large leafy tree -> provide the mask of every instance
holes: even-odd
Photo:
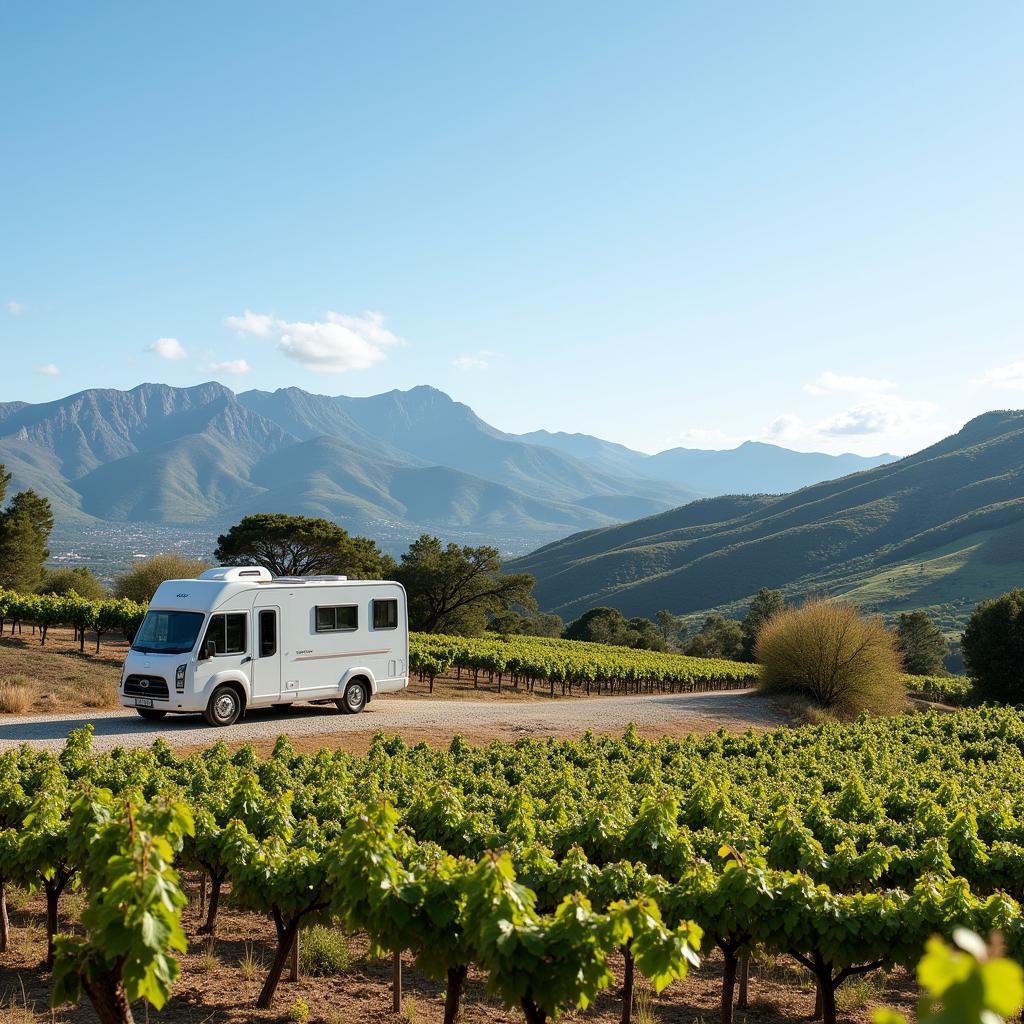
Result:
[[[741,624],[735,620],[726,618],[720,614],[714,613],[706,618],[700,630],[686,642],[684,651],[687,655],[714,658],[739,659],[742,652],[743,636]]]
[[[535,578],[528,574],[503,574],[500,553],[494,547],[468,547],[450,543],[445,547],[437,537],[422,535],[402,556],[395,578],[405,586],[408,594],[410,627],[417,631],[477,635],[486,629],[489,616],[496,616],[516,605],[532,611],[536,606],[531,594]]]
[[[966,667],[982,697],[996,701],[1019,702],[1024,694],[1024,589],[1017,588],[995,599],[982,602],[974,611],[962,636],[961,647]]]
[[[380,550],[375,542],[369,538],[351,535],[342,527],[325,519],[274,513],[262,513],[245,517],[219,538],[215,556],[221,564],[259,564],[278,576],[337,574],[359,579],[387,578],[394,574],[395,562]]]
[[[53,515],[49,500],[29,489],[15,494],[5,509],[0,514],[0,587],[24,591],[36,590],[43,578],[43,564],[49,556],[47,542],[54,525]],[[11,477],[0,464],[0,505],[4,502]]]
[[[753,661],[757,638],[764,625],[785,609],[785,602],[781,591],[761,587],[752,600],[747,614],[740,624],[742,636],[741,647],[742,660]]]
[[[607,607],[596,607],[587,611],[567,627],[563,635],[566,639],[579,640],[648,650],[667,651],[667,645],[658,629],[652,621],[641,617],[626,619],[618,609]]]
[[[191,579],[196,577],[208,567],[207,563],[174,553],[157,554],[139,563],[128,572],[115,579],[115,592],[117,597],[134,601],[143,604],[148,604],[161,583],[169,579]]]
[[[915,675],[932,675],[940,673],[944,666],[944,659],[948,649],[948,643],[944,634],[932,621],[925,611],[919,610],[906,613],[900,613],[896,625],[897,645],[903,658],[905,671]]]

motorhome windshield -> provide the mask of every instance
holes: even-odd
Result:
[[[190,652],[194,648],[206,614],[199,612],[149,610],[132,643],[132,650],[141,653],[166,654],[182,654]]]

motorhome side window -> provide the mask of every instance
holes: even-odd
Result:
[[[315,624],[317,632],[350,631],[358,629],[358,608],[354,605],[346,605],[342,606],[315,606]]]
[[[212,616],[206,632],[201,650],[205,652],[211,640],[216,646],[216,655],[235,654],[244,653],[247,645],[247,617],[245,613],[231,613]]]
[[[396,629],[398,625],[398,601],[394,599],[374,599],[372,603],[372,620],[374,629]]]

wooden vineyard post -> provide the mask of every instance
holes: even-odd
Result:
[[[402,1004],[402,965],[400,952],[393,953],[393,1010],[396,1014],[401,1012]]]
[[[298,982],[299,978],[299,963],[300,941],[301,930],[296,928],[295,938],[293,943],[291,952],[290,977],[290,982]]]
[[[749,955],[743,958],[740,964],[739,991],[738,995],[737,1008],[741,1010],[748,1010],[748,987],[750,960]]]

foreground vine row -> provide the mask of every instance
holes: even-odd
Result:
[[[379,735],[363,758],[334,751],[302,756],[282,738],[266,760],[247,747],[233,754],[222,744],[183,758],[160,741],[149,751],[92,752],[88,730],[73,734],[60,756],[23,748],[0,758],[0,877],[45,890],[50,934],[58,931],[61,895],[77,877],[95,899],[89,851],[105,847],[82,838],[98,835],[130,807],[135,818],[179,822],[178,866],[203,871],[212,885],[205,931],[215,933],[220,893],[229,884],[235,900],[272,918],[277,948],[259,1002],[269,1006],[296,934],[307,922],[334,921],[367,932],[377,950],[412,950],[425,973],[446,982],[450,1014],[457,1014],[468,964],[487,972],[490,987],[534,1023],[571,1006],[584,1006],[612,981],[608,958],[617,951],[658,986],[683,975],[698,949],[719,948],[725,960],[721,1019],[731,1020],[737,964],[754,947],[792,956],[814,977],[825,1021],[835,1021],[835,991],[850,978],[893,964],[913,964],[930,935],[950,936],[959,927],[1001,932],[1009,954],[1020,961],[1024,948],[1024,717],[1016,710],[983,708],[772,732],[644,741],[631,730],[622,738],[470,747],[458,738],[444,752]]]

